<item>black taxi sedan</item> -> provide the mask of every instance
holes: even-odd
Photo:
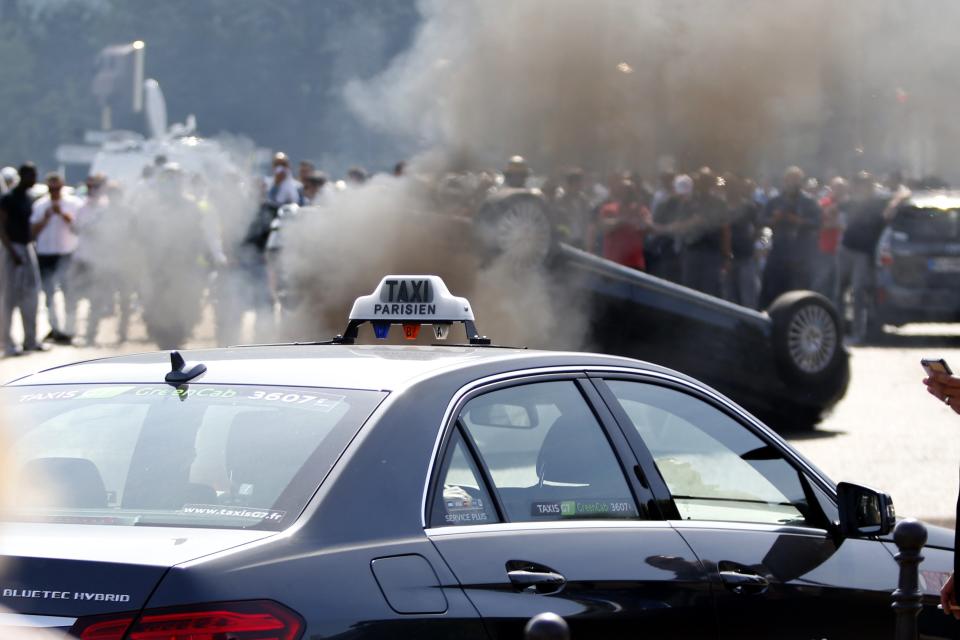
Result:
[[[889,596],[898,579],[889,532],[894,516],[886,495],[851,484],[836,485],[775,434],[728,399],[695,380],[659,366],[619,357],[489,347],[476,330],[468,301],[450,296],[438,277],[386,277],[374,295],[357,300],[347,331],[329,344],[250,347],[108,358],[44,371],[5,386],[5,507],[0,542],[0,626],[58,629],[87,640],[162,639],[440,638],[517,639],[531,616],[550,610],[567,618],[574,638],[860,638],[889,636],[893,625]],[[952,534],[932,527],[924,563],[923,634],[951,638],[956,622],[936,611],[938,589],[952,567]],[[455,322],[463,322],[469,342],[459,347],[356,344],[369,323],[380,338],[396,323],[411,338],[426,324],[443,340]]]

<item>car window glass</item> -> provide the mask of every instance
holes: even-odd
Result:
[[[683,519],[727,521],[814,526],[808,519],[809,510],[800,474],[779,452],[729,416],[703,401],[673,389],[640,383],[612,380],[607,383],[651,453]]]
[[[4,434],[10,481],[5,485],[6,520],[130,526],[163,526],[283,529],[295,520],[352,437],[383,398],[382,393],[355,390],[209,385],[193,385],[176,389],[165,384],[14,386],[4,390],[7,421]]]
[[[436,491],[431,526],[452,526],[490,524],[498,521],[492,500],[482,482],[476,465],[466,448],[458,429],[451,439],[441,471],[441,482]]]
[[[908,206],[900,208],[892,223],[894,231],[905,233],[908,240],[917,241],[945,241],[954,240],[960,237],[960,210],[945,210],[934,208],[912,207]]]
[[[638,512],[627,482],[601,426],[590,410],[579,390],[571,380],[522,385],[492,392],[471,400],[461,414],[461,419],[489,473],[508,521],[538,521],[583,518],[634,518]]]

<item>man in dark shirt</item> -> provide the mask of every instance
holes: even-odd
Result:
[[[759,281],[755,250],[759,227],[760,206],[751,198],[755,187],[751,183],[732,173],[728,173],[724,176],[726,201],[730,223],[730,244],[732,259],[727,275],[725,297],[731,301],[749,308],[756,308],[759,291]]]
[[[4,253],[2,300],[0,322],[0,332],[5,356],[20,355],[11,336],[12,317],[14,309],[19,309],[22,318],[24,339],[23,351],[40,351],[43,347],[36,341],[36,320],[40,281],[38,264],[33,242],[30,220],[32,212],[32,200],[28,191],[36,184],[37,172],[33,164],[27,163],[19,168],[20,180],[16,187],[0,199],[0,240]]]
[[[820,205],[801,191],[806,174],[798,167],[791,167],[784,173],[782,193],[768,202],[764,210],[763,221],[773,229],[773,243],[763,275],[759,307],[766,308],[780,295],[790,290],[809,289],[811,285],[810,262],[815,258],[821,215]]]
[[[853,304],[853,337],[858,340],[866,338],[868,317],[874,288],[874,258],[879,239],[903,195],[897,195],[893,199],[877,196],[875,178],[869,173],[864,171],[857,174],[852,181],[852,197],[848,207],[848,223],[842,239],[838,263],[838,273],[835,303],[842,310],[847,289],[851,289]]]
[[[721,273],[728,264],[731,256],[729,227],[727,224],[725,203],[713,194],[717,186],[717,178],[709,168],[704,167],[695,174],[693,197],[687,202],[686,219],[685,247],[682,260],[683,270],[683,284],[688,287],[717,297],[721,296]]]

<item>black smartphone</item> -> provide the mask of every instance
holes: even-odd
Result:
[[[946,360],[941,358],[941,359],[921,359],[921,365],[927,374],[932,377],[934,373],[945,373],[948,375],[954,375]]]

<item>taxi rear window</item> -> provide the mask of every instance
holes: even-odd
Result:
[[[166,385],[115,385],[33,386],[3,388],[6,456],[5,519],[19,521],[282,530],[295,520],[344,449],[386,394],[376,391],[290,387],[198,385],[176,388]]]

